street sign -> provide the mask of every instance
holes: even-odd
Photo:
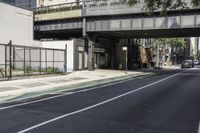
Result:
[[[126,49],[127,51],[127,47],[126,47],[121,48],[125,51]]]
[[[101,48],[94,48],[94,52],[101,53],[105,53],[105,49]]]
[[[84,48],[82,47],[78,47],[78,51],[84,51]]]

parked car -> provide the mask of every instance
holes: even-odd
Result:
[[[194,67],[194,64],[192,60],[186,60],[181,64],[181,68],[189,68]]]
[[[200,61],[198,60],[193,60],[193,64],[196,65],[200,65]]]

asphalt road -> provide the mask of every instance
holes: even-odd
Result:
[[[39,101],[31,103],[24,105],[16,105],[19,103],[14,103],[7,109],[0,108],[0,132],[3,133],[25,132],[36,133],[199,133],[200,109],[200,70],[190,70],[179,73],[180,72],[163,73],[159,75],[148,77],[135,79],[120,83],[107,86],[100,87],[96,89],[72,93],[63,96],[59,95],[49,95],[45,97],[58,96],[58,97],[42,101]]]

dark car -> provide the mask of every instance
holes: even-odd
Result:
[[[181,64],[181,68],[189,68],[194,67],[193,61],[191,60],[186,60]]]

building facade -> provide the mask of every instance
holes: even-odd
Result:
[[[0,0],[6,3],[14,5],[20,7],[27,9],[31,9],[31,10],[35,8],[36,6],[36,0]]]
[[[28,9],[34,9],[36,6],[36,0],[15,0],[15,5],[18,6]]]
[[[67,3],[76,2],[79,0],[37,0],[37,7],[49,6],[54,5]]]
[[[196,37],[191,37],[190,40],[190,56],[194,58],[195,59],[197,59],[198,53],[198,47],[199,41],[198,43],[199,39]]]
[[[33,12],[29,10],[24,9],[14,6],[0,2],[0,16],[1,20],[0,27],[0,43],[7,44],[10,40],[14,43],[12,44],[20,45],[24,45],[28,46],[39,45],[39,41],[34,41],[33,36]]]

